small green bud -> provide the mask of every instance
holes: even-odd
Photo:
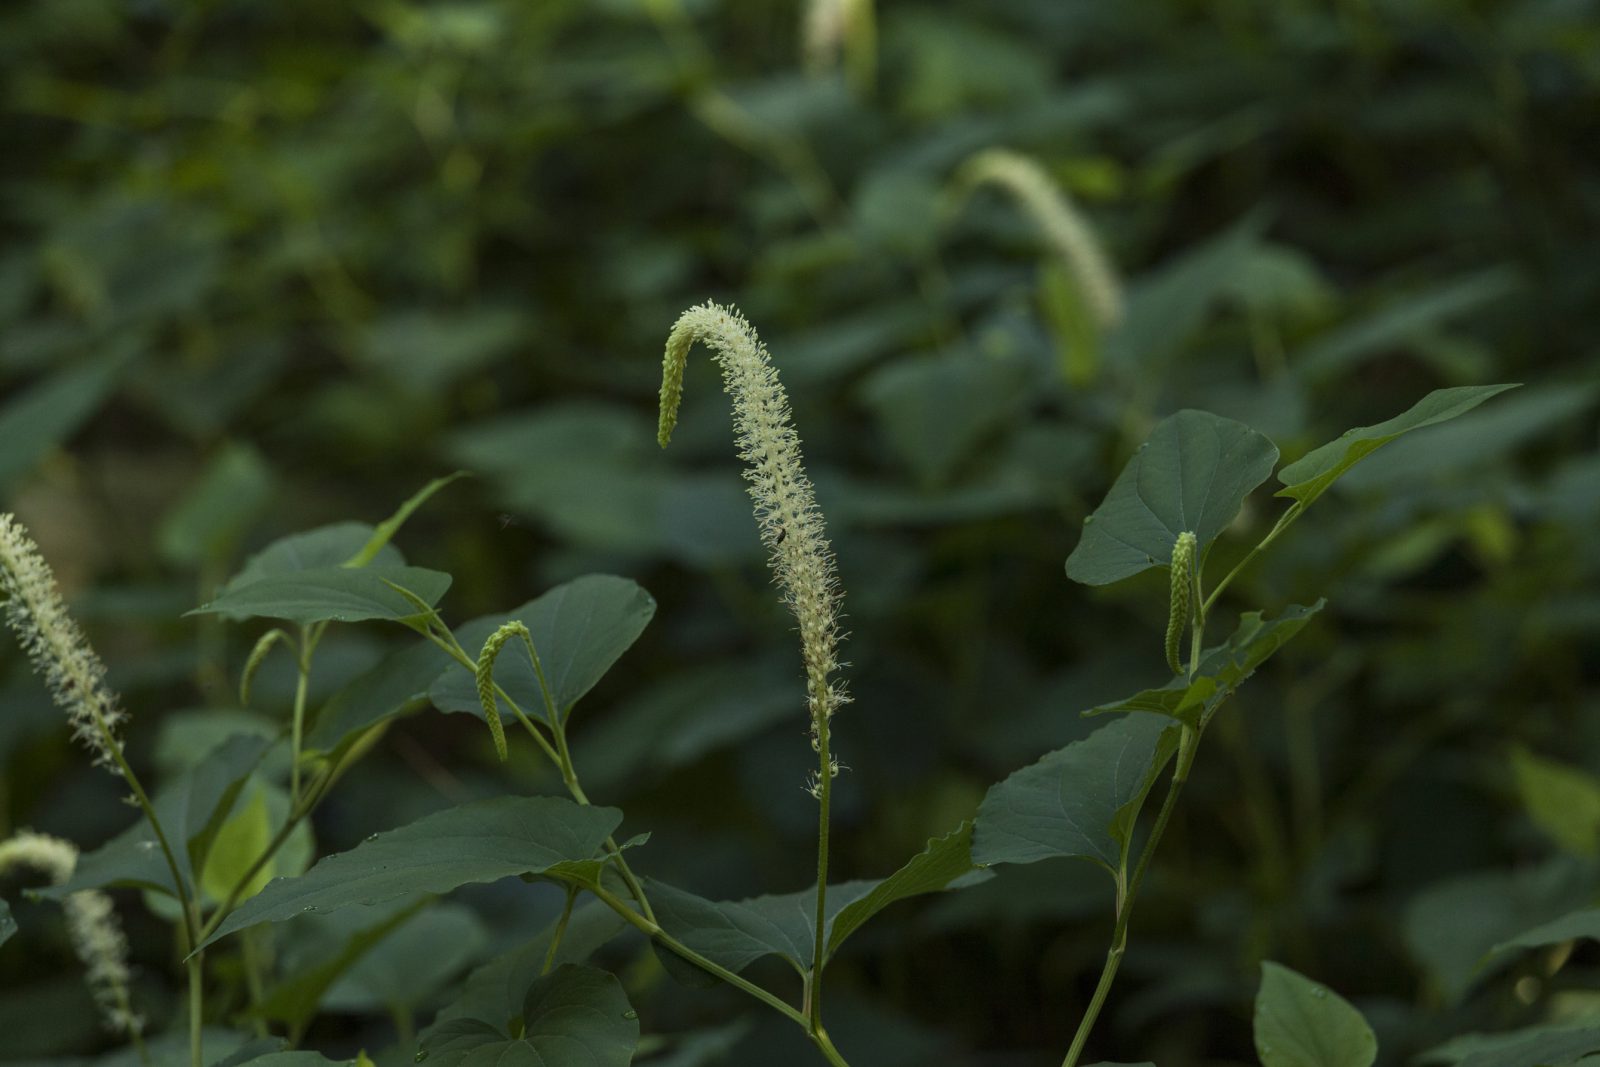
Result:
[[[479,699],[492,735],[498,757],[503,763],[508,757],[508,750],[502,722],[500,717],[493,676],[494,665],[504,645],[514,636],[520,636],[529,647],[530,656],[534,655],[531,636],[526,626],[518,620],[512,620],[505,623],[490,635],[483,647],[476,665],[476,680]]]
[[[288,634],[280,628],[274,628],[262,635],[253,648],[244,666],[240,679],[239,694],[241,706],[248,706],[252,680],[274,646],[281,641],[292,642]]]
[[[1191,613],[1191,588],[1197,541],[1194,532],[1185,531],[1179,535],[1173,549],[1170,571],[1170,594],[1169,617],[1165,638],[1165,647],[1167,662],[1175,674],[1184,674],[1180,651],[1181,639]]]

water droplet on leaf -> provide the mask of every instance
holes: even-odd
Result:
[[[427,1050],[423,1049],[419,1049],[414,1056],[414,1061],[419,1063],[425,1060],[429,1054]]]
[[[639,1017],[637,1011],[633,1010],[630,1010],[623,1013],[623,1018],[627,1020],[635,1020]]]

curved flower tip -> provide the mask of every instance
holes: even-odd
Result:
[[[1007,192],[1033,221],[1074,279],[1098,325],[1105,330],[1121,321],[1123,310],[1122,288],[1118,276],[1088,220],[1034,158],[1010,150],[995,148],[976,153],[962,166],[960,179],[967,185],[994,184]]]
[[[825,535],[825,523],[805,469],[787,395],[757,333],[738,310],[709,302],[686,310],[675,323],[665,347],[658,441],[664,448],[675,425],[688,353],[696,342],[704,342],[721,368],[726,392],[731,396],[738,453],[747,465],[745,475],[761,537],[770,554],[770,564],[785,601],[799,623],[813,729],[821,727],[847,698],[829,678],[837,668],[839,590],[833,553]]]
[[[44,679],[57,706],[67,713],[76,738],[95,754],[95,763],[114,768],[121,747],[116,733],[125,716],[105,680],[105,667],[65,608],[53,574],[23,526],[10,514],[0,514],[0,591],[6,599],[2,609],[6,623],[15,632],[36,673]]]
[[[143,1031],[143,1020],[133,1012],[129,992],[128,944],[109,896],[96,890],[82,890],[69,895],[62,901],[68,933],[77,956],[85,966],[87,982],[101,1010],[105,1027],[115,1033],[137,1034]],[[38,872],[52,885],[60,885],[71,879],[79,855],[76,847],[65,840],[24,830],[0,843],[0,875],[22,866]]]

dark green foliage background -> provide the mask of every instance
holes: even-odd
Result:
[[[972,813],[988,785],[1089,730],[1076,712],[1163,680],[1164,575],[1092,590],[1062,576],[1082,520],[1157,418],[1193,406],[1249,422],[1292,459],[1346,428],[1390,417],[1436,386],[1527,382],[1466,418],[1397,443],[1350,476],[1225,596],[1213,639],[1242,611],[1328,597],[1330,606],[1221,715],[1134,921],[1132,948],[1090,1057],[1185,1065],[1254,1063],[1248,1012],[1263,957],[1317,977],[1365,1010],[1392,1065],[1457,1033],[1598,1011],[1592,943],[1553,974],[1541,955],[1473,981],[1481,950],[1596,895],[1600,815],[1564,847],[1531,821],[1511,774],[1513,745],[1600,773],[1600,455],[1595,452],[1600,273],[1600,8],[1584,0],[881,3],[877,89],[803,70],[795,5],[764,0],[483,0],[469,4],[51,0],[0,11],[0,494],[42,542],[134,713],[129,750],[142,769],[176,758],[196,709],[228,708],[255,630],[182,616],[272,537],[339,519],[379,520],[428,478],[464,466],[479,476],[446,489],[399,536],[409,562],[456,575],[443,610],[458,623],[592,570],[634,577],[659,599],[656,621],[578,710],[574,752],[590,795],[654,837],[629,855],[636,868],[714,898],[801,889],[814,869],[799,658],[762,564],[713,367],[696,356],[673,449],[653,443],[661,344],[679,311],[708,297],[737,302],[763,334],[786,381],[841,564],[853,703],[837,720],[836,872],[878,878]],[[1087,865],[1013,867],[979,889],[898,907],[855,937],[833,972],[829,1026],[855,1064],[1055,1064],[1094,983],[1109,930],[1110,882]],[[560,790],[523,738],[503,767],[473,719],[426,712],[398,722],[317,818],[322,852],[470,798]],[[130,820],[8,641],[0,654],[0,834],[26,826],[96,845]],[[999,144],[1036,155],[1092,218],[1130,286],[1126,324],[1099,341],[1084,333],[1029,222],[993,190],[951,200],[950,175],[971,152]],[[93,1052],[101,1042],[54,912],[18,904],[23,933],[0,950],[0,1056],[49,1058]],[[560,910],[559,890],[510,882],[456,894],[459,959],[413,1006],[424,1024],[466,967],[523,942]],[[651,1035],[716,1027],[747,1011],[729,992],[685,989],[626,937],[605,950]],[[409,1063],[388,1016],[349,996],[309,1032],[312,1048]],[[159,1027],[180,987],[166,930],[123,892],[143,1007]],[[312,678],[319,699],[401,641],[389,629],[335,629]],[[798,1035],[752,1013],[727,1064],[814,1063]],[[1259,493],[1212,556],[1216,576],[1269,527],[1281,504]],[[252,705],[282,722],[293,684],[286,657],[263,670]]]

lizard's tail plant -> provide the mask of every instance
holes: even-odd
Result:
[[[51,570],[27,532],[12,514],[0,514],[0,592],[5,598],[3,613],[6,624],[14,631],[34,670],[44,679],[56,704],[67,714],[75,736],[94,755],[94,762],[121,775],[152,829],[179,894],[187,943],[191,949],[200,942],[198,904],[190,895],[174,851],[139,778],[124,757],[119,732],[126,717],[117,698],[107,684],[105,666],[67,612]],[[201,1009],[202,955],[191,951],[187,959],[190,999],[190,1061],[197,1067],[202,1062]]]
[[[963,164],[957,176],[957,187],[966,191],[988,183],[997,186],[1010,196],[1033,221],[1077,285],[1095,321],[1102,331],[1119,324],[1123,313],[1123,295],[1118,276],[1094,232],[1093,227],[1039,163],[1031,157],[1007,149],[993,148],[976,153]]]
[[[24,528],[11,514],[0,515],[0,590],[5,596],[4,615],[36,671],[45,681],[56,704],[69,716],[74,736],[92,752],[96,764],[115,770],[122,754],[118,731],[125,717],[117,699],[105,683],[105,667],[67,613],[51,571]]]
[[[75,952],[86,968],[86,978],[108,1031],[125,1035],[142,1048],[143,1021],[131,1008],[127,943],[109,896],[94,890],[81,890],[64,897],[63,906],[68,933]],[[21,869],[33,870],[44,876],[52,886],[68,882],[76,866],[79,851],[69,842],[42,834],[22,831],[0,844],[0,877]]]
[[[808,788],[819,804],[819,831],[816,939],[811,974],[806,987],[806,1008],[814,1033],[820,1033],[820,983],[824,954],[831,784],[840,767],[830,745],[830,719],[848,698],[833,676],[839,666],[837,655],[840,594],[833,554],[825,535],[825,523],[804,467],[798,433],[793,425],[789,400],[766,349],[749,323],[737,310],[709,302],[684,311],[672,329],[665,348],[657,443],[666,448],[676,424],[688,352],[699,341],[712,350],[732,401],[738,455],[748,464],[745,473],[761,537],[770,554],[770,565],[785,602],[797,620],[806,674],[811,740],[819,761]]]

